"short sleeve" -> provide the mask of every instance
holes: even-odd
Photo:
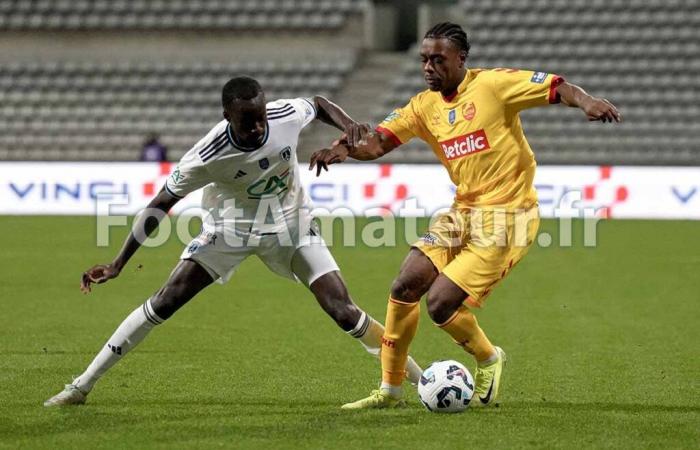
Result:
[[[187,152],[179,162],[166,181],[165,186],[165,190],[172,196],[176,198],[183,198],[188,194],[209,184],[211,180],[207,169],[197,153],[196,148]]]
[[[316,118],[317,114],[317,110],[312,99],[306,98],[297,98],[286,101],[293,107],[297,114],[300,121],[301,128],[305,127]]]
[[[406,106],[396,109],[392,112],[377,126],[376,130],[391,139],[398,146],[409,141],[415,137],[422,137],[423,123],[416,110],[417,101],[415,96]]]
[[[492,72],[496,93],[506,105],[519,110],[560,102],[560,98],[556,90],[557,86],[564,82],[564,79],[558,75],[535,71],[510,69],[494,69]]]

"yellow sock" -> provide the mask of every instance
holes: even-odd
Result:
[[[418,324],[420,307],[419,302],[405,303],[389,297],[385,327],[385,331],[382,341],[381,361],[382,365],[382,382],[394,386],[401,386],[406,374],[406,367],[409,346],[416,333]]]
[[[444,324],[437,325],[452,336],[453,340],[476,358],[477,362],[483,362],[492,358],[496,351],[492,344],[479,326],[475,315],[469,311],[469,309],[462,305],[458,309]]]

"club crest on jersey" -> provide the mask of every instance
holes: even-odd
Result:
[[[279,154],[282,159],[286,161],[289,161],[291,157],[291,148],[292,147],[288,146],[281,150]]]
[[[470,102],[462,106],[462,111],[463,117],[468,121],[472,121],[475,116],[476,112],[476,108],[474,102]]]
[[[455,123],[456,117],[456,111],[455,109],[451,109],[448,114],[448,121],[450,125],[453,125]]]
[[[262,158],[264,159],[259,160],[259,166],[262,170],[266,170],[269,166],[269,160],[266,158]]]

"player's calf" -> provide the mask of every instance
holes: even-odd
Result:
[[[354,338],[358,339],[367,352],[376,357],[380,357],[384,327],[377,321],[362,310],[352,301],[338,272],[334,271],[322,276],[311,284],[310,289],[325,312],[347,333]],[[405,365],[406,375],[411,383],[417,384],[422,373],[420,366],[409,356]]]
[[[143,304],[136,308],[119,326],[85,371],[77,377],[60,393],[45,401],[44,406],[58,406],[80,404],[84,403],[86,398],[100,377],[120,360],[131,350],[138,345],[155,326],[161,324],[164,319],[155,314],[150,299]]]

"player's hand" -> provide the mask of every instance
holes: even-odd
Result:
[[[328,171],[328,165],[333,164],[342,163],[348,157],[349,149],[338,140],[333,142],[333,147],[329,149],[328,148],[317,151],[312,154],[310,160],[309,170],[313,170],[315,166],[317,172],[316,176],[320,176],[322,170]]]
[[[594,97],[589,97],[581,106],[581,108],[585,113],[589,121],[616,122],[622,122],[622,115],[612,103],[606,99]]]
[[[354,147],[359,145],[363,145],[367,144],[367,138],[372,136],[373,132],[372,127],[368,124],[362,124],[354,122],[346,127],[344,133],[345,139],[350,147]]]
[[[80,288],[81,292],[86,294],[91,292],[91,284],[100,284],[117,277],[121,271],[111,264],[105,265],[95,265],[83,273],[82,276]]]

